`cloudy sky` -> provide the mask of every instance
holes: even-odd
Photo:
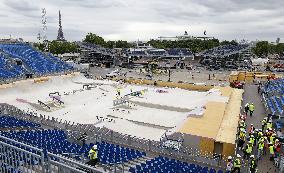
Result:
[[[47,14],[47,36],[49,40],[56,39],[58,27],[58,10],[61,10],[62,16],[63,31],[67,40],[81,40],[88,32],[92,32],[102,36],[108,40],[113,40],[120,39],[132,41],[137,40],[146,40],[160,36],[174,36],[183,34],[186,29],[190,35],[201,36],[204,30],[207,30],[207,35],[216,37],[222,40],[226,39],[269,40],[274,42],[278,36],[284,41],[284,0],[0,0],[0,38],[9,38],[10,35],[15,38],[21,37],[28,41],[35,41],[38,33],[41,29],[41,8],[46,8]]]

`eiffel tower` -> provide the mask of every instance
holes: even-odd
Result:
[[[61,19],[61,14],[59,9],[59,27],[58,32],[57,41],[65,41],[65,40],[62,28]]]

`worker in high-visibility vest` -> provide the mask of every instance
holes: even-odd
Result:
[[[261,158],[262,152],[263,154],[264,144],[264,138],[261,138],[258,142],[258,148],[257,159],[260,160]]]
[[[248,105],[250,106],[249,107],[250,116],[251,118],[255,109],[255,107],[253,103],[252,103]]]
[[[264,132],[267,122],[267,117],[266,117],[261,121],[262,125],[262,132]]]
[[[97,164],[98,160],[98,156],[97,145],[94,145],[90,150],[88,156],[90,160],[86,163],[93,166],[95,166]]]
[[[269,122],[266,123],[266,128],[268,129],[272,129],[272,121],[270,119]]]
[[[233,173],[237,171],[239,173],[240,173],[241,162],[241,158],[240,160],[241,156],[238,154],[237,153],[237,157],[234,161],[234,168],[232,172]]]
[[[242,149],[245,142],[246,137],[246,133],[244,132],[246,132],[244,129],[241,131],[240,132],[238,140],[238,150],[241,150]]]
[[[270,158],[271,161],[274,161],[275,156],[274,145],[271,143],[269,143],[269,146]]]
[[[270,141],[269,139],[270,143],[272,143],[274,145],[276,137],[276,134],[274,132],[270,137]]]
[[[255,143],[255,137],[252,135],[250,135],[249,140],[249,141],[253,146]]]
[[[251,154],[253,150],[253,145],[251,141],[249,141],[249,142],[246,146],[244,150],[244,159],[248,159]]]
[[[250,165],[249,163],[250,167],[250,173],[255,173],[256,171],[257,166],[256,161],[253,154],[252,156],[251,154],[250,158],[251,160],[250,161]]]

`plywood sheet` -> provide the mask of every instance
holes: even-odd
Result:
[[[233,91],[230,98],[226,108],[220,128],[218,134],[216,138],[216,141],[224,143],[235,144],[236,135],[237,131],[238,123],[240,112],[240,106],[241,108],[243,90],[237,89],[233,89]]]

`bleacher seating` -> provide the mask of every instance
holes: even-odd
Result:
[[[44,150],[46,152],[50,152],[55,154],[59,154],[74,158],[78,160],[82,159],[82,157],[86,158],[88,157],[88,153],[94,144],[86,144],[82,146],[68,141],[65,132],[61,130],[29,130],[27,131],[18,131],[2,132],[3,136],[13,139],[17,141],[25,143]],[[138,158],[146,155],[145,153],[140,151],[118,146],[118,145],[111,144],[104,142],[100,143],[97,143],[98,147],[98,157],[101,163],[106,164],[119,163],[124,162]]]
[[[229,44],[227,45],[220,46],[210,49],[207,50],[202,53],[204,55],[202,56],[213,55],[217,56],[219,55],[223,55],[230,54],[236,52],[238,52],[247,48],[249,46],[245,44],[241,44],[235,45]]]
[[[267,107],[273,115],[278,115],[283,116],[284,108],[284,78],[280,78],[280,79],[271,80],[266,83],[262,89],[264,94],[265,99]]]
[[[0,50],[6,54],[10,59],[17,60],[15,59],[20,60],[31,70],[29,73],[40,75],[63,72],[73,70],[73,67],[69,65],[57,58],[51,55],[46,55],[36,50],[29,45],[27,44],[0,44]],[[7,64],[7,56],[5,59],[0,53],[0,78],[14,78],[16,77],[25,75],[27,69],[24,69],[23,65],[14,65],[13,68],[8,68],[10,69],[5,68]]]
[[[2,54],[0,54],[0,78],[8,79],[9,78],[17,78],[15,77],[20,76],[24,74],[25,70],[24,71],[23,67],[15,65],[16,64],[7,64],[6,60]]]
[[[126,162],[130,160],[133,160],[147,155],[145,154],[147,153],[136,150],[123,147],[105,142],[100,142],[102,143],[96,143],[98,147],[98,157],[101,163],[106,164],[110,164]],[[89,148],[91,148],[94,144],[91,143]],[[87,155],[88,154],[84,155],[87,156]]]
[[[70,157],[79,158],[77,157],[88,152],[90,148],[90,146],[86,145],[85,146],[81,146],[77,144],[71,143],[67,140],[67,137],[64,131],[60,130],[29,130],[27,131],[19,131],[3,132],[2,135],[9,138],[31,145],[44,150],[44,151],[48,151],[55,154],[62,154]]]
[[[172,159],[170,159],[166,157],[159,156],[151,160],[146,161],[146,162],[136,166],[135,168],[131,167],[129,170],[129,172],[134,173],[141,173],[148,172],[163,173],[165,172],[172,173],[178,172],[183,173],[223,173],[223,171],[221,170],[217,170],[213,168],[203,167],[199,165],[191,163],[191,164],[186,162],[182,162],[178,160]]]
[[[16,118],[8,116],[0,116],[0,128],[18,128],[16,127],[25,128],[36,128],[41,126],[42,125],[38,124],[35,123],[22,120],[20,120]]]

